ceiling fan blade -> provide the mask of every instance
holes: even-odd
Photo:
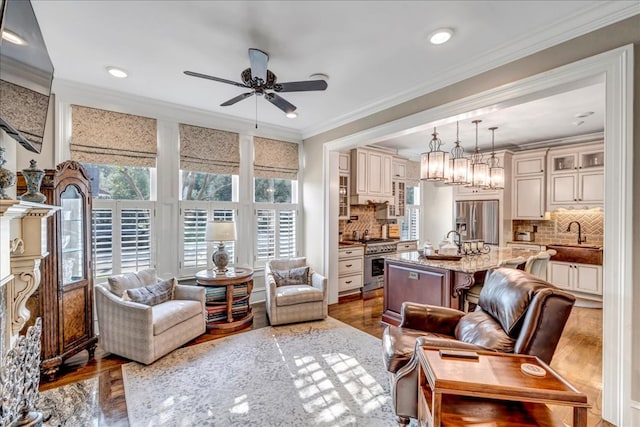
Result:
[[[244,84],[225,79],[212,76],[195,72],[189,71],[184,71],[184,74],[195,77],[207,79],[220,82],[229,84],[245,88],[249,87]]]
[[[222,106],[229,106],[234,104],[253,95],[255,93],[253,92],[247,92],[249,93],[244,93],[229,100],[219,105]]]
[[[290,113],[296,110],[297,107],[278,95],[274,93],[265,93],[264,95],[265,99],[286,113]]]
[[[258,49],[250,48],[249,51],[249,55],[251,71],[252,78],[255,79],[256,78],[261,79],[263,84],[267,82],[267,65],[269,57],[268,54]]]
[[[274,90],[277,92],[288,92],[311,91],[318,91],[325,90],[328,86],[326,80],[311,80],[309,81],[288,82],[282,83],[278,83],[274,85]]]

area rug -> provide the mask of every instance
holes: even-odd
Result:
[[[93,378],[86,380],[77,382],[45,391],[39,393],[38,403],[36,405],[36,409],[43,414],[45,425],[52,427],[74,427],[81,426],[85,427],[98,426],[98,398],[99,378]]]
[[[258,329],[177,350],[148,366],[132,362],[122,366],[128,415],[131,426],[344,426],[388,427],[396,424],[392,407],[387,376],[383,363],[380,340],[332,318],[320,321]]]

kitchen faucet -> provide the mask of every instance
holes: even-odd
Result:
[[[458,247],[458,253],[462,253],[462,246],[461,235],[458,231],[454,230],[452,230],[447,233],[446,238],[448,239],[451,233],[454,233],[454,237],[453,241]]]
[[[572,224],[576,223],[578,226],[578,244],[580,244],[584,242],[586,242],[586,237],[582,238],[581,229],[581,224],[577,221],[571,221],[568,226],[567,231],[568,233],[569,231],[570,233]]]

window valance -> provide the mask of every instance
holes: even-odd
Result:
[[[254,137],[254,173],[256,177],[263,178],[297,179],[299,166],[298,144],[259,137]]]
[[[157,154],[157,125],[155,119],[75,105],[72,105],[71,159],[79,162],[144,167],[155,167]]]
[[[240,159],[239,144],[239,133],[218,130],[184,124],[179,124],[180,138],[180,169],[185,170],[221,174],[238,175]]]

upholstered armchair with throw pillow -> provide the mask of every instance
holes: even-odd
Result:
[[[546,363],[550,363],[575,300],[574,296],[525,271],[511,268],[497,268],[487,272],[475,311],[467,313],[451,308],[405,302],[402,307],[402,318],[399,326],[388,326],[383,333],[383,358],[391,379],[393,405],[400,424],[407,424],[410,418],[416,418],[418,387],[416,347],[425,346],[471,350],[489,350],[507,353],[527,354],[536,356]]]
[[[306,265],[306,257],[286,259],[275,259],[267,262],[265,268],[266,305],[267,313],[271,325],[276,325],[322,319],[327,318],[328,310],[327,279]]]
[[[97,314],[99,326],[99,344],[105,351],[145,364],[149,364],[182,345],[202,334],[206,331],[205,316],[205,289],[201,287],[178,285],[175,278],[164,281],[158,279],[153,268],[133,273],[127,273],[110,277],[106,287],[97,284],[95,294]]]

